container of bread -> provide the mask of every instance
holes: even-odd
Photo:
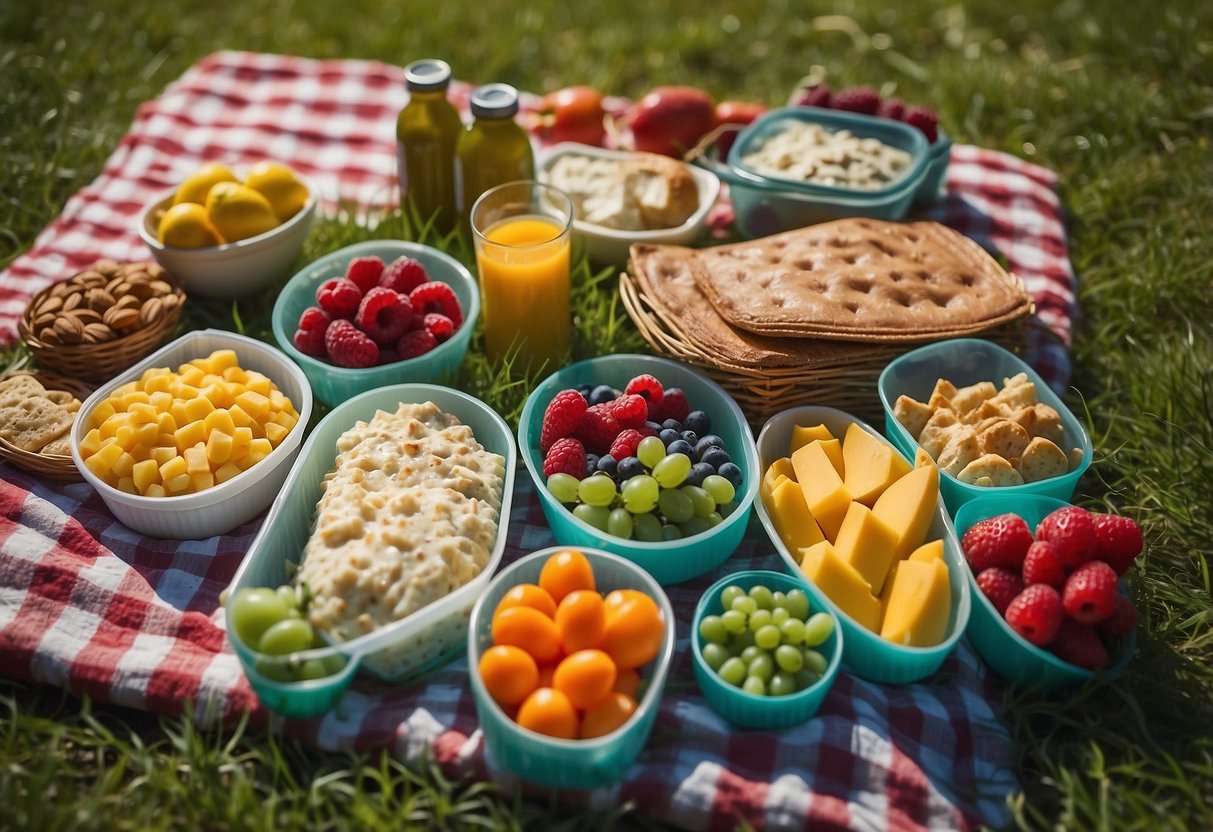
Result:
[[[892,359],[922,344],[962,336],[979,337],[1014,346],[1034,305],[1020,281],[973,241],[937,222],[900,223],[869,219],[844,219],[744,242],[699,249],[668,245],[638,244],[631,246],[628,268],[619,280],[624,305],[654,352],[697,366],[733,396],[755,428],[782,410],[807,403],[837,407],[872,423],[883,418],[879,402],[872,394],[879,374]]]
[[[627,260],[629,245],[634,242],[687,245],[699,239],[705,230],[709,212],[720,194],[720,181],[712,172],[661,155],[600,148],[577,143],[561,143],[553,146],[541,160],[538,178],[569,194],[574,206],[574,233],[586,243],[589,256],[596,262],[622,264]]]
[[[70,432],[83,402],[93,389],[80,381],[42,372],[14,371],[0,377],[0,457],[29,472],[56,480],[74,481],[82,478],[71,456]]]

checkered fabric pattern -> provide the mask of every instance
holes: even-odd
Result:
[[[690,617],[703,589],[727,572],[756,568],[781,569],[780,560],[755,519],[743,543],[731,560],[715,572],[668,590],[677,614],[677,652],[655,730],[638,760],[614,789],[562,795],[567,800],[608,808],[630,800],[655,820],[690,829],[732,829],[740,818],[767,829],[960,829],[1008,821],[1005,797],[1016,787],[1009,736],[994,712],[1001,690],[964,641],[932,679],[898,688],[872,684],[842,672],[817,717],[792,731],[734,731],[707,707],[694,685],[689,649]],[[257,702],[225,640],[218,600],[257,531],[261,517],[215,539],[181,542],[146,539],[117,523],[89,485],[46,482],[3,463],[0,476],[0,673],[50,683],[102,700],[169,715],[189,707],[198,723],[214,724],[250,710],[258,726],[276,722]],[[401,68],[367,61],[314,61],[284,56],[223,52],[207,57],[141,110],[97,180],[79,192],[25,254],[0,276],[0,333],[11,338],[25,302],[37,290],[103,257],[125,260],[149,256],[133,230],[142,205],[208,159],[239,165],[269,156],[283,160],[314,180],[329,207],[344,199],[372,208],[395,203],[394,118],[406,100]],[[1029,359],[1055,387],[1066,384],[1074,286],[1053,173],[1000,153],[957,145],[949,167],[948,194],[931,215],[1000,251],[1036,299],[1039,323]],[[460,659],[407,689],[359,680],[333,714],[283,728],[325,750],[388,747],[405,761],[431,754],[451,773],[467,772],[528,791],[486,754],[467,681],[467,663]],[[554,543],[526,475],[517,480],[505,561]],[[456,83],[453,96],[464,105],[470,87]]]

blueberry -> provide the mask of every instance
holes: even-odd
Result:
[[[592,393],[593,387],[589,384],[580,384],[575,388],[580,395],[588,401]]]
[[[724,447],[724,442],[722,438],[713,434],[709,434],[699,438],[698,442],[695,445],[695,452],[701,456],[711,447]]]
[[[608,453],[599,458],[595,469],[604,473],[613,478],[616,476],[618,463],[612,455]]]
[[[710,433],[711,427],[710,420],[706,413],[700,410],[696,410],[690,412],[684,420],[683,425],[684,429],[691,430],[702,436]]]
[[[703,480],[709,475],[716,473],[715,468],[709,464],[702,462],[698,462],[693,465],[683,485],[702,486]]]
[[[597,468],[599,458],[596,454],[586,453],[585,457],[586,459],[586,467],[587,473],[593,473]]]
[[[710,465],[719,472],[720,466],[731,462],[731,458],[727,452],[722,448],[717,446],[711,446],[700,458],[701,462],[706,463]]]
[[[671,442],[667,448],[667,454],[671,454],[681,453],[691,458],[693,451],[692,446],[684,440],[680,439]]]
[[[681,433],[681,438],[686,441],[693,447],[699,442],[699,436],[694,431],[688,430],[683,430]]]
[[[624,458],[617,463],[616,471],[620,482],[622,482],[634,476],[638,476],[645,473],[644,466],[636,456],[630,456]]]
[[[591,406],[608,402],[613,401],[616,397],[614,389],[607,385],[599,385],[593,388],[588,401]]]
[[[730,461],[718,466],[717,473],[731,483],[735,489],[740,489],[742,482],[742,471],[736,464]]]
[[[658,435],[662,429],[662,425],[653,421],[646,421],[643,427],[652,432],[652,435]]]
[[[675,430],[666,428],[662,430],[658,435],[661,440],[668,450],[668,448],[672,443],[681,439],[680,434]]]
[[[670,418],[661,423],[661,429],[670,429],[676,431],[681,431],[683,427],[682,423],[675,419]]]

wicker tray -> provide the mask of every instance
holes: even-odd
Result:
[[[26,471],[46,478],[64,481],[78,481],[83,479],[78,470],[71,455],[46,454],[27,451],[14,445],[0,436],[0,457]],[[0,376],[0,380],[19,375],[30,375],[48,390],[59,390],[69,392],[83,402],[93,391],[93,387],[79,380],[37,371],[15,371]]]

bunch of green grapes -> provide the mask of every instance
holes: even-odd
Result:
[[[225,602],[230,610],[235,636],[245,645],[260,654],[256,665],[259,672],[275,681],[286,682],[323,678],[339,672],[346,662],[341,655],[297,660],[291,655],[326,645],[306,618],[307,597],[305,592],[291,584],[275,588],[266,587],[244,588],[237,591]]]

